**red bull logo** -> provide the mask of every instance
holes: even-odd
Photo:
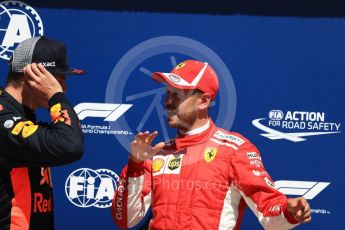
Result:
[[[40,185],[42,185],[46,183],[51,187],[52,185],[51,180],[50,169],[48,168],[43,168],[42,166],[41,170],[41,174],[42,178],[40,182]]]
[[[47,199],[45,199],[42,193],[34,193],[34,213],[38,212],[41,213],[51,212],[52,211],[52,207],[53,201],[52,203],[52,198],[50,197]]]

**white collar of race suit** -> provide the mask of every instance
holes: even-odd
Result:
[[[206,124],[200,127],[189,131],[185,133],[184,133],[180,131],[178,132],[182,135],[185,136],[189,136],[201,133],[208,129],[210,127],[210,123],[209,119],[208,119]]]

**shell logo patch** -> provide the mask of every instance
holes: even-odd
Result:
[[[156,158],[153,162],[152,167],[152,171],[153,173],[158,172],[161,170],[164,165],[165,161],[161,158]]]
[[[217,153],[217,148],[207,147],[205,150],[204,154],[204,158],[206,162],[210,162],[213,161]]]

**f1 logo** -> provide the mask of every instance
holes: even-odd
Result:
[[[306,199],[307,199],[311,200],[323,190],[331,183],[327,182],[320,182],[300,181],[293,181],[281,180],[275,182],[275,188],[279,191],[286,195],[295,195],[302,196]]]
[[[80,120],[84,120],[87,117],[105,117],[104,121],[115,121],[122,115],[130,108],[132,107],[132,104],[121,104],[99,103],[80,103],[74,107],[74,109],[78,116]]]

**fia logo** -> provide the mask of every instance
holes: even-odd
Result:
[[[269,118],[272,120],[282,120],[284,116],[284,114],[282,110],[270,110],[269,113]]]
[[[22,2],[16,1],[5,1],[0,3],[0,40],[1,44],[0,49],[0,58],[7,60],[9,60],[12,55],[14,50],[18,44],[27,39],[32,37],[43,36],[43,24],[41,19],[35,9],[28,5]]]
[[[111,206],[112,201],[115,191],[117,187],[118,175],[112,171],[108,169],[99,169],[95,170],[87,168],[81,168],[72,172],[67,179],[65,185],[65,192],[67,197],[71,203],[79,207],[84,208],[92,207],[93,206],[99,208],[107,208]]]

